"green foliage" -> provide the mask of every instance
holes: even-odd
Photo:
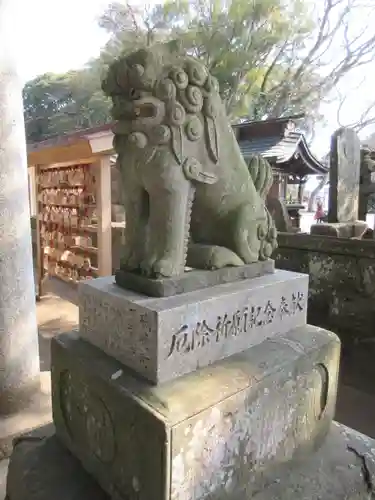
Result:
[[[61,75],[42,75],[26,85],[24,92],[28,141],[37,141],[54,134],[59,134],[79,128],[89,127],[109,121],[109,104],[100,89],[101,76],[114,58],[121,54],[162,41],[178,40],[188,52],[204,61],[219,81],[221,94],[226,103],[228,113],[233,120],[278,117],[305,112],[311,127],[319,117],[319,107],[346,74],[374,58],[375,50],[375,36],[371,30],[364,29],[360,37],[350,29],[350,18],[356,8],[361,8],[361,0],[321,0],[315,4],[309,0],[178,0],[167,0],[149,9],[139,1],[133,6],[125,1],[116,1],[110,4],[99,20],[99,24],[110,36],[98,59],[89,62],[85,69]]]
[[[267,91],[274,86],[276,79],[278,92],[285,73],[284,67],[291,62],[287,49],[287,40],[293,39],[293,51],[303,44],[304,37],[310,33],[314,26],[308,15],[304,2],[300,0],[290,0],[286,2],[282,0],[234,0],[230,1],[208,0],[195,0],[175,2],[168,0],[163,5],[159,5],[148,11],[143,7],[133,8],[127,3],[112,2],[101,21],[101,26],[106,29],[111,36],[110,42],[103,52],[102,57],[114,56],[133,49],[135,44],[139,46],[148,45],[157,41],[176,38],[181,40],[186,50],[204,61],[219,81],[222,97],[226,101],[228,112],[234,117],[242,114],[248,116],[250,111],[252,117],[274,116],[273,109],[276,105],[276,88],[271,95]],[[266,72],[273,63],[272,75]],[[278,108],[277,115],[281,115]]]
[[[81,129],[94,127],[110,121],[110,102],[103,94],[100,87],[101,78],[99,68],[94,65],[82,70],[59,75],[49,73],[42,75],[27,83],[23,91],[25,122],[27,139],[29,143],[41,141],[55,135],[60,135]]]

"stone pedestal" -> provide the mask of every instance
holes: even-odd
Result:
[[[54,420],[58,436],[112,498],[135,498],[159,500],[176,498],[183,500],[206,498],[209,493],[220,498],[224,495],[234,498],[243,491],[258,490],[272,474],[275,467],[308,456],[322,443],[334,416],[340,346],[337,336],[313,326],[303,326],[271,338],[241,353],[154,388],[96,348],[81,340],[73,334],[56,338],[52,344]]]
[[[15,0],[1,0],[0,5],[0,243],[0,403],[0,415],[11,413],[27,405],[35,392],[39,389],[39,365],[38,344],[32,252],[25,134],[22,101],[22,83],[17,73],[12,51],[16,45],[13,37],[17,6]]]
[[[133,370],[153,383],[162,383],[247,349],[278,333],[284,333],[299,326],[306,324],[308,279],[306,275],[277,270],[274,274],[269,274],[256,278],[164,298],[152,298],[123,289],[113,283],[113,277],[92,280],[80,285],[79,296],[80,318],[80,336]]]
[[[205,500],[211,496],[237,498],[255,493],[265,487],[279,468],[297,462],[313,453],[323,443],[333,417],[336,399],[340,344],[335,334],[306,324],[308,276],[283,271],[166,297],[152,298],[114,285],[113,276],[82,283],[79,290],[80,323],[79,333],[62,336],[52,342],[52,375],[53,413],[57,436],[113,499],[134,498],[141,500]]]
[[[219,285],[169,297],[153,298],[117,287],[112,278],[103,278],[84,283],[79,287],[80,327],[78,332],[62,335],[52,341],[52,404],[56,436],[98,484],[96,492],[85,479],[80,479],[94,498],[106,498],[105,493],[113,500],[208,500],[212,498],[248,499],[273,484],[275,478],[314,454],[324,443],[334,415],[336,399],[340,346],[337,336],[325,330],[305,324],[308,276],[284,271],[278,271],[256,278]],[[38,469],[43,450],[58,449],[56,442],[52,438],[36,448],[30,447],[30,460],[37,460],[33,470]],[[9,475],[9,500],[23,499],[21,492]],[[70,472],[81,467],[65,453],[61,456]],[[39,498],[50,488],[50,478],[46,479]],[[75,492],[72,481],[65,491]]]

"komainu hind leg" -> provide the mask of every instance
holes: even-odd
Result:
[[[272,168],[268,161],[259,155],[256,155],[251,157],[248,163],[249,172],[254,183],[254,186],[262,201],[265,204],[266,197],[273,183],[273,175]],[[264,214],[259,222],[258,220],[257,235],[260,243],[259,254],[259,260],[266,260],[271,257],[273,252],[277,247],[277,231],[272,217],[266,207],[264,207]]]
[[[261,211],[261,217],[254,218],[255,208],[252,204],[243,205],[238,209],[233,237],[233,249],[243,261],[247,264],[261,260],[268,260],[277,246],[277,232],[271,216],[265,206],[258,210],[258,215]]]
[[[236,267],[244,265],[244,261],[229,249],[221,246],[195,243],[191,243],[188,248],[187,259],[187,266],[192,268],[209,270],[220,269],[226,267]]]

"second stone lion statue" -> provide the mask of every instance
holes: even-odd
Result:
[[[244,265],[269,258],[276,246],[276,231],[271,217],[265,207],[265,197],[272,182],[271,166],[261,158],[256,157],[247,165],[242,156],[219,94],[217,83],[200,61],[182,54],[169,43],[135,52],[120,58],[112,64],[103,83],[103,89],[113,102],[112,114],[116,122],[114,144],[122,177],[126,218],[126,252],[122,266],[129,271],[138,271],[151,278],[177,276],[183,273],[186,265],[196,268],[207,269]]]

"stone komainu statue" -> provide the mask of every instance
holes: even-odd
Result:
[[[182,54],[171,44],[162,44],[121,57],[112,64],[103,83],[103,89],[113,102],[112,114],[116,121],[114,143],[123,182],[126,223],[126,245],[122,268],[139,272],[151,278],[177,276],[184,272],[185,265],[203,269],[213,269],[228,266],[238,266],[269,258],[276,246],[276,231],[271,217],[265,207],[265,197],[272,183],[272,167],[263,159],[255,156],[248,166],[242,156],[219,95],[217,82],[202,63],[195,59]]]

